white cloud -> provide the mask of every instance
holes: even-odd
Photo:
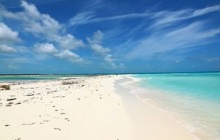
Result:
[[[120,68],[121,69],[125,68],[124,64],[121,62],[119,62],[117,58],[114,58],[114,56],[110,54],[108,54],[104,59],[104,61],[108,63],[109,65],[110,63],[111,69],[116,69]]]
[[[59,30],[61,30],[63,27],[56,20],[52,18],[47,14],[41,14],[33,4],[30,4],[25,1],[22,1],[21,3],[21,7],[25,10],[23,12],[13,13],[16,15],[20,15],[19,19],[17,20],[22,20],[22,21],[24,25],[25,30],[32,33],[36,35],[43,35],[47,37],[51,34],[57,34]]]
[[[135,18],[143,18],[147,17],[150,19],[156,19],[155,27],[156,25],[160,25],[165,24],[172,22],[176,22],[182,20],[191,18],[208,14],[213,12],[217,12],[220,11],[220,5],[214,5],[216,6],[212,6],[201,9],[185,9],[177,11],[168,11],[170,10],[165,11],[153,12],[133,13],[130,13],[121,15],[117,15],[109,17],[96,17],[96,16],[95,12],[87,11],[80,13],[79,13],[74,17],[69,20],[69,23],[71,26],[83,24],[87,24],[101,22],[105,21],[118,20],[128,19]]]
[[[110,63],[114,62],[114,60],[112,56],[113,55],[108,54],[110,55],[107,55],[104,59],[105,61]]]
[[[4,44],[2,45],[0,45],[0,54],[1,52],[6,53],[13,53],[17,51],[12,47],[8,46]]]
[[[47,35],[50,33],[57,33],[58,30],[62,29],[62,27],[57,21],[46,14],[41,14],[33,4],[30,4],[25,1],[23,1],[21,2],[21,6],[24,10],[25,11],[17,12],[11,12],[4,9],[1,9],[1,10],[3,17],[10,19],[18,20],[22,22],[23,23],[23,27],[26,31],[30,32],[35,35]]]
[[[87,41],[91,44],[101,44],[103,39],[103,33],[99,30],[95,32],[94,33],[92,39],[88,38],[87,37]]]
[[[165,11],[155,12],[152,17],[152,18],[156,20],[152,27],[156,27],[165,26],[178,22],[188,19],[201,16],[214,12],[219,12],[220,10],[220,5],[214,5],[216,6],[212,6],[201,9],[186,9],[174,11],[168,11],[170,10]]]
[[[105,63],[102,64],[104,65],[108,65],[108,68],[113,69],[120,68],[120,67],[116,65],[117,59],[115,59],[113,55],[110,53],[111,51],[112,50],[106,47],[103,47],[102,42],[104,36],[102,32],[99,30],[95,32],[94,33],[92,37],[93,38],[87,38],[87,40],[92,50],[97,54],[103,59]]]
[[[10,9],[14,9],[19,7],[21,2],[21,0],[0,0],[0,3],[6,7],[6,8]],[[65,1],[63,0],[42,0],[44,1],[40,0],[29,0],[27,1],[33,2],[38,5],[48,4],[51,3],[55,3],[59,1]]]
[[[104,55],[108,54],[111,50],[108,48],[106,48],[99,44],[91,44],[91,47],[95,53],[102,55]]]
[[[11,30],[13,29],[11,29],[5,24],[1,22],[0,23],[0,40],[1,44],[3,42],[8,43],[12,43],[20,41],[19,37],[18,36],[18,32],[14,31]]]
[[[192,9],[183,9],[185,10],[173,11],[164,11],[156,12],[156,13],[152,15],[152,19],[155,19],[155,23],[151,26],[158,26],[165,25],[172,22],[176,22],[184,19],[189,18],[192,16],[188,14],[191,13],[192,13]]]
[[[202,38],[209,38],[217,36],[219,33],[220,35],[220,28],[216,28],[218,29],[214,29],[204,32],[202,36],[201,34]]]
[[[22,27],[24,31],[33,34],[36,38],[45,39],[48,41],[55,43],[64,49],[75,49],[75,48],[84,46],[84,42],[78,39],[77,39],[72,35],[66,33],[66,31],[65,26],[64,26],[47,14],[43,14],[39,12],[35,5],[25,2],[27,1],[22,1],[21,4],[22,9],[23,7],[23,11],[19,12],[11,12],[4,9],[1,9],[1,10],[3,17],[20,21],[22,23]]]
[[[70,25],[85,24],[91,19],[94,17],[94,12],[88,11],[86,12],[78,13],[75,17],[71,18],[69,22],[70,22]]]
[[[108,63],[112,66],[113,69],[116,69],[117,67],[115,63],[115,60],[111,54],[109,54],[105,56],[104,61]]]
[[[40,53],[44,53],[53,54],[58,52],[58,51],[54,46],[53,44],[47,43],[44,43],[40,44],[36,44],[34,47],[36,52]]]
[[[87,0],[83,5],[82,9],[97,10],[97,9],[110,8],[107,6],[109,6],[108,2],[104,0]]]
[[[45,40],[43,41],[51,42],[49,43],[36,43],[33,48],[31,48],[39,54],[33,54],[36,56],[33,56],[39,60],[43,60],[48,57],[46,55],[50,55],[64,59],[66,59],[72,62],[83,62],[83,59],[79,56],[70,50],[78,49],[76,48],[85,46],[82,40],[80,40],[76,38],[72,35],[68,33],[64,25],[61,24],[56,20],[50,16],[50,15],[39,12],[35,5],[29,3],[23,0],[22,0],[20,5],[23,10],[22,10],[18,12],[11,12],[5,9],[3,8],[5,7],[0,7],[0,16],[4,21],[4,19],[8,20],[13,20],[17,22],[19,27],[19,32],[29,33],[35,37],[36,41],[41,40],[39,41]],[[2,26],[8,32],[4,33],[4,34],[8,33],[9,34],[11,38],[7,37],[9,41],[15,40],[17,39],[18,41],[18,33],[13,31],[5,25],[4,24],[0,24],[0,30]],[[3,46],[1,51],[12,51],[13,48],[11,48]],[[18,47],[20,48],[16,51],[27,53],[26,49],[22,47]],[[2,40],[5,40],[4,36],[6,35],[2,36]],[[0,42],[1,40],[1,35],[0,37]]]
[[[32,18],[36,18],[40,17],[40,14],[37,9],[33,4],[28,4],[26,1],[22,0],[21,2],[21,6],[24,8],[26,13]]]
[[[93,37],[91,38],[87,38],[87,40],[93,51],[97,54],[104,56],[108,54],[111,50],[109,48],[105,47],[102,46],[103,34],[102,32],[98,30],[99,31],[94,32]]]
[[[65,51],[61,51],[60,53],[54,55],[62,59],[66,59],[72,62],[83,62],[83,60],[84,59],[80,58],[80,56],[68,50],[63,50]]]
[[[176,42],[179,41],[184,42],[184,41],[196,42],[196,41],[205,39],[209,38],[214,37],[218,34],[220,34],[220,29],[216,28],[218,29],[206,30],[204,30],[205,24],[206,23],[201,21],[199,22],[195,22],[183,27],[174,29],[169,32],[168,32],[164,35],[167,39],[171,38],[175,38]],[[199,41],[198,43],[200,43]]]
[[[204,15],[212,12],[220,11],[220,5],[214,5],[216,6],[212,6],[201,9],[196,10],[192,13],[192,17]]]
[[[53,37],[54,41],[58,43],[61,47],[61,48],[71,50],[75,49],[79,47],[83,47],[84,45],[84,43],[80,40],[76,39],[75,37],[70,34],[67,34],[63,36],[55,36]]]
[[[220,29],[210,30],[205,29],[206,24],[204,23],[206,22],[195,22],[185,26],[180,27],[176,27],[172,29],[163,31],[159,30],[154,30],[154,34],[148,37],[135,41],[130,44],[132,46],[136,46],[134,49],[130,50],[126,56],[125,55],[126,59],[145,59],[152,58],[152,56],[174,51],[190,48],[201,45],[203,45],[213,37],[219,34],[220,34]]]
[[[88,11],[86,12],[79,13],[74,17],[69,20],[69,22],[70,26],[83,24],[87,24],[101,22],[105,21],[118,20],[133,18],[140,18],[147,17],[151,15],[151,13],[131,13],[122,15],[118,15],[109,17],[100,17],[96,18],[95,12]]]

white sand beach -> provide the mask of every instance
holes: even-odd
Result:
[[[170,115],[163,112],[159,109],[149,104],[145,104],[133,96],[129,95],[127,96],[123,90],[118,90],[115,82],[125,77],[122,75],[113,75],[109,76],[96,76],[76,78],[65,80],[42,81],[29,83],[10,85],[11,89],[9,90],[0,91],[0,140],[193,140],[194,138],[187,129],[173,119]]]

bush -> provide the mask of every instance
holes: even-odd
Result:
[[[10,90],[10,86],[8,85],[0,85],[0,89],[1,88],[4,90]]]

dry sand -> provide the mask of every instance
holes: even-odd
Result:
[[[144,104],[139,100],[135,98],[131,95],[127,95],[123,90],[115,90],[115,81],[124,78],[124,76],[92,76],[94,77],[74,78],[74,79],[50,81],[11,85],[11,90],[5,91],[0,91],[0,140],[193,140],[193,136],[182,126],[174,120],[167,114],[161,111],[157,108],[148,104]],[[64,80],[66,85],[61,84]]]

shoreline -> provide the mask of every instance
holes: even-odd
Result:
[[[41,140],[51,139],[58,140],[62,139],[69,140],[75,139],[84,140],[104,140],[143,140],[147,139],[158,140],[164,139],[175,140],[193,140],[190,134],[179,124],[178,124],[168,116],[162,112],[148,105],[146,105],[131,94],[127,94],[128,91],[120,86],[118,82],[122,82],[127,75],[107,75],[105,76],[98,76],[59,80],[53,80],[45,82],[39,81],[35,83],[31,83],[12,85],[11,90],[5,91],[0,91],[0,131],[0,139],[9,140],[14,139],[28,140],[43,139]],[[67,81],[63,86],[62,81]]]
[[[62,86],[62,81],[55,81],[31,83],[16,85],[12,85],[11,90],[4,91],[0,91],[1,97],[0,104],[1,102],[0,111],[1,112],[0,119],[0,139],[9,140],[15,139],[30,140],[40,140],[38,139],[44,140],[51,139],[58,140],[62,139],[69,140],[76,139],[83,140],[92,139],[97,140],[110,139],[132,139],[131,122],[124,109],[123,104],[119,96],[114,93],[114,80],[120,77],[107,76],[103,77],[99,76],[96,77],[86,77],[78,79],[65,80],[63,81],[70,82]]]
[[[178,94],[178,92],[165,90],[152,86],[148,86],[148,77],[145,78],[143,82],[138,78],[130,76],[130,88],[127,82],[127,87],[131,92],[131,94],[135,95],[139,100],[153,107],[154,107],[167,114],[175,121],[185,128],[185,129],[191,133],[196,140],[218,140],[219,132],[219,119],[218,117],[220,112],[217,110],[218,106],[217,106],[216,102],[210,102],[206,100],[197,99],[189,96],[189,97],[183,94]]]
[[[127,76],[127,75],[123,77],[127,80],[124,80],[120,81],[116,84],[119,84],[118,88],[120,88],[122,93],[121,95],[126,107],[127,107],[127,111],[131,113],[129,115],[133,117],[133,119],[137,125],[137,130],[146,130],[150,131],[152,134],[154,130],[158,133],[155,135],[151,135],[147,134],[146,136],[147,131],[146,132],[142,132],[144,136],[145,137],[139,138],[141,137],[137,138],[137,140],[142,139],[144,140],[145,138],[150,139],[157,139],[155,140],[165,139],[164,136],[168,139],[171,140],[176,140],[174,139],[183,140],[198,140],[198,139],[185,124],[179,121],[168,111],[158,105],[157,104],[157,103],[150,99],[146,99],[141,98],[138,94],[144,91],[137,91],[140,87],[137,83],[141,80],[137,78],[133,78],[131,75]],[[142,114],[140,116],[136,115],[138,114]],[[168,132],[164,130],[169,129]],[[159,116],[164,116],[162,117],[157,117]],[[136,132],[139,133],[140,131]],[[156,136],[159,135],[159,137]],[[153,116],[148,116],[151,115]]]

